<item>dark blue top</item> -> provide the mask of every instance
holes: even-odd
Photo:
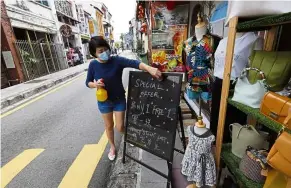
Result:
[[[125,97],[125,91],[123,87],[122,80],[122,75],[123,69],[129,67],[139,69],[139,66],[140,62],[136,60],[133,60],[118,56],[111,56],[109,60],[105,63],[101,63],[96,60],[96,59],[91,61],[88,70],[86,82],[86,86],[89,87],[88,84],[90,82],[94,82],[94,78],[97,82],[97,80],[103,78],[104,80],[105,88],[107,91],[108,95],[108,99],[113,101],[115,100],[124,99]]]

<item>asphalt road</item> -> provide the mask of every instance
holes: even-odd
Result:
[[[92,144],[97,144],[104,132],[104,127],[101,115],[97,109],[95,95],[95,91],[85,87],[85,74],[71,83],[44,97],[1,119],[2,123],[1,130],[1,168],[7,164],[16,161],[17,156],[22,156],[21,161],[25,161],[22,153],[30,149],[45,149],[20,171],[9,183],[6,187],[11,188],[51,188],[58,187],[75,160],[82,150],[85,145]],[[87,180],[90,187],[96,187],[101,188],[105,187],[110,171],[112,162],[108,160],[107,155],[109,148],[108,143],[104,152],[93,174],[91,179]],[[127,80],[128,70],[125,70],[123,79],[126,88]],[[76,168],[81,168],[87,165],[87,159],[83,159],[81,164]],[[121,137],[117,132],[115,137],[116,143],[120,143]],[[73,177],[71,181],[76,181]]]

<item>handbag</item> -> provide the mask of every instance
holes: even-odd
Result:
[[[269,165],[280,172],[281,172],[290,178],[291,178],[291,134],[288,133],[284,131],[287,128],[291,128],[286,126],[287,123],[290,122],[291,116],[291,107],[288,112],[288,115],[283,123],[283,127],[281,132],[280,130],[279,136],[272,147],[267,157],[267,161]]]
[[[254,68],[245,68],[242,72],[240,77],[237,80],[234,90],[234,94],[232,100],[240,103],[244,104],[253,108],[260,108],[261,101],[263,97],[267,91],[268,86],[266,83],[265,77],[263,72],[258,69]],[[252,70],[259,72],[262,77],[262,80],[258,80],[256,83],[252,84],[251,85],[246,76],[246,72]]]
[[[266,179],[266,177],[260,174],[263,169],[266,170],[268,165],[267,164],[267,159],[266,161],[267,156],[267,152],[264,150],[257,150],[249,146],[248,147],[240,163],[239,168],[242,173],[248,178],[254,181],[259,183],[263,183]]]
[[[230,130],[232,134],[232,153],[237,156],[237,157],[242,158],[248,146],[251,146],[256,149],[261,149],[263,148],[268,150],[269,144],[267,140],[269,133],[262,131],[257,131],[254,126],[250,125],[245,125],[243,126],[238,123],[234,123],[229,126]]]
[[[286,121],[288,121],[283,125],[291,129],[291,120],[286,119],[287,115],[288,115],[288,111],[291,107],[291,99],[287,97],[279,95],[279,94],[272,92],[267,92],[263,98],[260,109],[260,112],[269,118],[278,122],[279,123],[283,124],[285,120]]]
[[[280,172],[281,172],[290,178],[291,178],[291,134],[287,133],[288,132],[283,132],[277,139],[275,143],[271,149],[268,155],[267,160],[269,165]]]
[[[269,169],[268,170],[267,177],[263,188],[291,188],[289,187],[291,186],[287,187],[288,180],[285,175],[280,172],[279,172],[276,170],[271,168]]]
[[[283,51],[279,52],[275,51],[267,52],[269,51],[253,51],[251,56],[250,57],[250,67],[256,68],[264,72],[266,80],[270,88],[268,89],[271,91],[281,91],[287,85],[289,80],[291,76],[291,51]],[[255,83],[258,77],[258,73],[256,72],[250,72],[248,76],[250,83]]]

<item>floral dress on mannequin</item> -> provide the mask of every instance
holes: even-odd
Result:
[[[216,170],[214,157],[212,153],[212,144],[215,140],[215,136],[211,132],[210,130],[201,135],[196,134],[194,130],[194,126],[188,126],[187,130],[189,137],[189,143],[187,147],[181,164],[182,166],[181,173],[186,177],[188,182],[194,182],[197,187],[212,186],[216,185]]]
[[[212,79],[211,68],[213,63],[213,59],[212,36],[208,35],[204,35],[202,39],[199,42],[195,37],[191,37],[184,42],[184,50],[186,53],[186,66],[188,78],[188,82],[186,87],[186,91],[189,98],[193,100],[198,99],[200,94],[204,101],[211,101],[211,87],[210,79]]]

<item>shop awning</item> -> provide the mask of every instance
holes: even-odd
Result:
[[[218,5],[213,13],[213,15],[211,17],[210,22],[214,22],[219,21],[225,18],[226,18],[227,14],[228,5],[228,1],[224,1],[219,4]]]

